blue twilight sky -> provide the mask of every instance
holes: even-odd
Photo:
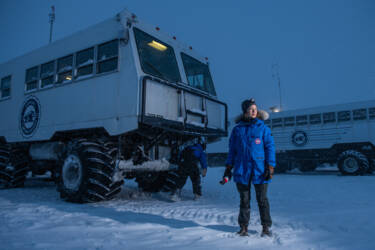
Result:
[[[285,110],[346,102],[374,99],[375,93],[375,0],[279,0],[215,1],[191,0],[187,1],[169,0],[150,1],[142,0],[84,0],[0,0],[0,63],[40,47],[48,43],[49,35],[48,15],[51,4],[56,6],[56,21],[54,27],[54,41],[113,16],[125,7],[145,22],[159,26],[163,31],[192,46],[201,54],[209,58],[211,70],[219,98],[229,104],[229,117],[233,116],[240,112],[240,102],[246,98],[255,97],[258,105],[265,109],[279,104],[279,95],[278,86],[272,75],[272,65],[278,63],[281,82],[282,103]]]

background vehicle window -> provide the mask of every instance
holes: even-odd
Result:
[[[295,124],[295,118],[294,116],[292,117],[288,117],[284,118],[284,126],[294,126]]]
[[[1,95],[0,97],[3,98],[9,97],[11,93],[11,76],[8,76],[1,79],[0,93]]]
[[[373,108],[369,108],[369,118],[371,119],[375,119],[375,107]]]
[[[336,122],[336,119],[335,112],[326,112],[328,113],[323,113],[323,122],[326,123],[331,123]]]
[[[282,118],[274,118],[276,119],[272,119],[272,128],[282,127]]]
[[[311,114],[309,117],[310,124],[320,124],[321,122],[321,114]]]
[[[308,122],[307,115],[300,115],[302,116],[297,116],[296,119],[296,124],[299,125],[306,125]]]
[[[341,111],[339,112],[338,113],[338,121],[341,122],[346,121],[350,121],[351,119],[351,112],[349,111]]]
[[[365,109],[356,109],[358,110],[353,110],[353,120],[365,120],[367,117],[367,110]]]

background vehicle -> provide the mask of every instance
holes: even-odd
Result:
[[[318,164],[325,163],[336,164],[343,175],[356,175],[374,171],[375,155],[375,101],[364,101],[360,102],[318,107],[306,109],[294,110],[270,114],[270,118],[266,122],[272,129],[277,151],[277,170],[283,172],[289,169],[298,168],[302,171],[311,171],[315,169]]]
[[[310,108],[306,109],[293,110],[274,113],[270,113],[270,118],[264,121],[272,130],[276,146],[277,172],[283,172],[297,168],[303,172],[315,170],[317,166],[324,163],[336,164],[343,175],[356,175],[374,172],[375,164],[375,101],[363,101],[361,102]],[[223,166],[227,155],[228,139],[227,138],[215,143],[208,148],[210,165]],[[230,119],[230,132],[235,123],[235,118]]]
[[[159,191],[173,186],[173,175],[178,153],[182,147],[202,138],[210,143],[227,134],[227,106],[217,98],[207,61],[189,47],[160,32],[159,28],[143,23],[133,14],[123,10],[114,17],[35,51],[0,65],[1,92],[0,93],[0,182],[3,187],[18,187],[23,185],[27,171],[40,175],[50,170],[62,198],[76,202],[89,202],[109,199],[119,192],[124,178],[135,178],[141,189],[148,191]]]

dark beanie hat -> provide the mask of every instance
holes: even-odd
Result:
[[[243,101],[241,105],[243,113],[246,113],[248,109],[251,105],[256,105],[255,100],[254,98],[249,98],[251,99],[245,100]]]

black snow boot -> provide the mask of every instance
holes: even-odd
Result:
[[[244,225],[239,226],[241,227],[239,232],[236,232],[241,236],[249,236],[248,233],[248,227]]]
[[[270,231],[268,226],[263,226],[262,233],[261,232],[261,237],[266,237],[264,236],[271,237],[272,235],[271,231]]]

